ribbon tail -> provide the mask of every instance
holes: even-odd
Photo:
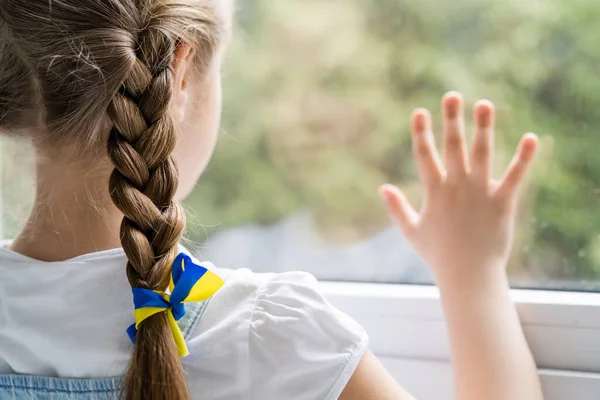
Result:
[[[180,358],[186,357],[189,353],[184,337],[179,327],[171,310],[170,309],[167,313],[169,324],[177,347],[178,353]]]
[[[127,329],[127,333],[133,344],[137,343],[136,342],[137,332],[136,326],[137,325],[133,324]]]

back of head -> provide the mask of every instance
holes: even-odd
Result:
[[[185,224],[183,212],[174,199],[178,174],[171,156],[176,140],[175,126],[169,110],[173,87],[173,64],[176,47],[184,41],[195,50],[196,65],[200,74],[207,72],[225,29],[214,0],[3,0],[0,4],[0,130],[15,135],[28,135],[36,142],[50,147],[75,146],[82,155],[107,153],[114,166],[109,185],[112,200],[124,215],[121,231],[121,241],[128,258],[127,273],[131,286],[153,290],[164,290],[168,284],[170,270]],[[128,399],[187,399],[189,395],[183,371],[165,313],[159,313],[140,324],[130,367],[125,382],[123,394]]]

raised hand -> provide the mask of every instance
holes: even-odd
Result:
[[[505,268],[511,248],[519,189],[523,182],[535,155],[538,145],[537,137],[532,134],[524,135],[509,167],[499,181],[492,179],[491,162],[494,149],[494,108],[492,102],[481,100],[474,107],[476,130],[470,153],[465,139],[463,99],[459,93],[451,92],[443,97],[444,122],[443,126],[444,160],[443,164],[436,148],[430,114],[426,109],[417,109],[412,116],[413,149],[425,194],[421,211],[417,213],[397,186],[385,185],[379,190],[386,202],[389,214],[434,272],[438,280],[453,280],[473,276],[490,269]]]

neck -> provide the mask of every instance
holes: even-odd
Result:
[[[35,259],[45,261],[62,261],[86,254],[120,247],[119,234],[120,224],[123,216],[113,204],[108,191],[108,182],[111,169],[105,163],[100,167],[97,162],[93,167],[59,161],[55,157],[52,161],[41,158],[37,164],[37,183],[35,200],[32,212],[23,230],[13,242],[12,250]]]

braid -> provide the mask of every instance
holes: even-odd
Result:
[[[231,0],[73,0],[0,0],[0,129],[16,135],[35,135],[36,145],[51,148],[73,146],[81,150],[80,155],[94,162],[100,145],[106,146],[114,170],[108,183],[113,203],[124,215],[120,231],[121,243],[128,258],[127,275],[131,287],[162,291],[168,286],[171,265],[177,254],[177,246],[185,227],[184,213],[174,199],[178,183],[178,172],[171,156],[176,144],[174,121],[169,113],[174,87],[173,67],[176,48],[180,41],[194,50],[193,64],[199,77],[206,76],[213,64],[218,50],[228,36],[232,7]],[[123,387],[123,396],[128,400],[186,400],[190,398],[183,370],[166,313],[157,313],[139,325],[133,354]]]
[[[185,217],[180,205],[173,200],[178,182],[178,172],[171,156],[176,140],[174,123],[168,111],[172,93],[173,73],[171,67],[174,61],[175,41],[159,30],[148,24],[141,34],[132,69],[121,88],[108,107],[108,114],[114,126],[108,138],[108,154],[115,168],[110,178],[109,188],[113,202],[124,214],[121,229],[121,242],[128,259],[127,274],[131,287],[153,290],[164,290],[168,285],[171,265],[178,252],[177,246],[185,228]],[[189,397],[182,368],[165,314],[161,312],[140,324],[134,354],[124,389],[127,399],[184,399]]]

